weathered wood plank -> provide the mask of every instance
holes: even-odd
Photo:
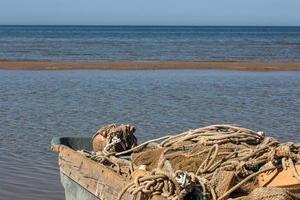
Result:
[[[102,200],[113,200],[117,199],[118,195],[121,191],[129,182],[126,178],[119,175],[114,171],[103,166],[87,158],[79,153],[64,145],[60,145],[59,150],[59,164],[61,172],[76,182],[84,188]],[[131,199],[133,195],[125,194],[124,199]]]

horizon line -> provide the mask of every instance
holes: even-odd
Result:
[[[127,24],[129,25],[120,24],[122,25],[110,25],[88,24],[86,25],[82,24],[0,24],[0,26],[120,26],[128,27],[133,26],[141,26],[148,27],[152,26],[163,27],[202,27],[300,27],[300,25],[143,25],[139,24],[135,25]]]

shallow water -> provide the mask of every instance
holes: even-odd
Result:
[[[300,61],[300,27],[273,27],[219,26],[0,26],[0,60],[32,60],[69,61],[109,61],[124,60],[128,61],[147,60],[174,60],[201,61],[205,60],[213,61],[218,60],[225,61]]]
[[[0,72],[0,200],[20,199],[29,200],[52,199],[64,199],[63,191],[59,181],[57,161],[57,155],[51,152],[49,148],[51,137],[56,136],[90,136],[101,126],[108,123],[133,123],[137,128],[137,135],[140,141],[167,134],[180,132],[192,128],[218,123],[235,123],[252,129],[265,131],[269,135],[276,136],[282,141],[294,140],[300,142],[300,72],[251,72],[184,70],[138,71],[1,71]]]

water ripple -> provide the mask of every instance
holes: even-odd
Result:
[[[180,132],[189,129],[216,123],[234,123],[256,130],[261,130],[284,141],[292,140],[300,141],[300,72],[236,72],[189,70],[137,71],[92,71],[0,71],[0,199],[26,199],[30,200],[47,199],[64,199],[63,190],[59,182],[59,175],[57,163],[57,156],[49,150],[50,139],[54,136],[77,136],[82,135],[89,136],[101,126],[108,123],[133,123],[137,128],[137,135],[140,141],[167,134]]]

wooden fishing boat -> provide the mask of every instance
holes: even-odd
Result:
[[[147,141],[139,145],[133,134],[135,128],[128,125],[122,125],[118,126],[113,124],[100,128],[92,138],[84,137],[54,137],[51,142],[51,149],[58,154],[61,182],[65,190],[65,200],[115,200],[119,199],[156,200],[174,199],[178,200],[193,199],[206,200],[210,199],[215,200],[237,199],[242,200],[271,200],[276,199],[281,200],[300,199],[300,143],[281,143],[271,137],[267,137],[261,132],[255,132],[249,129],[228,125],[214,125],[187,131],[179,134],[166,136]]]
[[[114,172],[114,171],[99,164],[87,158],[76,150],[83,150],[81,149],[92,150],[91,138],[77,137],[54,137],[51,142],[51,147],[52,151],[57,152],[59,156],[59,165],[61,182],[65,190],[65,200],[115,200],[122,189],[128,184],[128,180]],[[124,198],[131,199],[132,195],[126,193]]]

